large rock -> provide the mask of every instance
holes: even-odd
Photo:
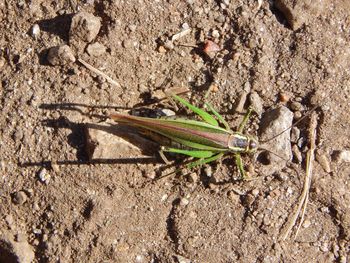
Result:
[[[290,130],[286,129],[291,128],[293,119],[293,113],[289,109],[284,106],[280,106],[282,107],[265,112],[262,119],[260,127],[261,134],[260,137],[260,141],[270,140],[260,146],[267,149],[273,153],[267,152],[266,155],[266,161],[265,165],[261,169],[261,173],[264,175],[270,175],[282,169],[286,166],[287,161],[292,160],[292,154],[290,134]],[[282,131],[286,131],[279,135]],[[277,135],[277,138],[272,138]]]
[[[88,43],[92,42],[96,37],[101,27],[101,23],[100,18],[96,17],[89,13],[81,11],[73,16],[70,29],[69,35],[69,39],[70,45],[76,49],[76,51],[82,51]]]

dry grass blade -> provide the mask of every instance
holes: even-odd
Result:
[[[282,240],[286,240],[290,233],[292,229],[296,224],[298,218],[300,215],[300,221],[297,228],[295,236],[296,237],[303,222],[304,217],[306,210],[307,205],[309,196],[309,191],[311,183],[313,167],[313,163],[315,156],[316,143],[315,145],[316,137],[317,119],[317,115],[314,111],[311,116],[309,131],[309,135],[310,147],[309,151],[307,152],[306,165],[306,174],[304,182],[303,190],[299,199],[299,202],[294,214],[289,220],[285,230],[281,238]]]
[[[77,60],[87,68],[96,74],[100,75],[101,76],[107,80],[110,83],[116,86],[121,87],[121,86],[118,82],[114,80],[110,77],[101,71],[89,64],[85,61],[79,58]]]
[[[305,198],[303,204],[301,218],[297,229],[295,235],[295,239],[297,236],[300,228],[303,222],[309,197],[309,191],[311,183],[312,177],[313,167],[313,163],[315,159],[316,139],[317,118],[317,114],[314,112],[311,116],[309,131],[310,148],[307,154],[307,158],[306,175],[304,185],[305,193],[306,191]]]

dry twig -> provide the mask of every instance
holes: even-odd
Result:
[[[116,86],[121,87],[121,86],[118,82],[114,80],[110,77],[101,71],[89,64],[85,61],[79,58],[77,60],[87,68],[96,74],[101,76],[107,80],[110,83]]]
[[[299,199],[299,202],[295,212],[288,222],[286,229],[283,234],[281,238],[282,240],[286,240],[290,233],[292,229],[295,225],[298,218],[300,215],[300,221],[297,228],[295,236],[295,239],[303,222],[304,217],[306,210],[307,205],[309,196],[309,191],[311,183],[312,176],[313,164],[315,154],[316,144],[315,145],[316,139],[317,115],[314,111],[311,116],[309,131],[309,135],[310,147],[309,151],[307,152],[306,165],[306,174],[304,182],[303,190]]]

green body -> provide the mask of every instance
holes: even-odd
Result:
[[[187,147],[190,150],[171,148],[163,148],[163,151],[174,152],[201,159],[188,165],[190,167],[210,162],[220,158],[223,154],[228,152],[235,153],[236,157],[236,161],[243,176],[244,172],[239,154],[242,153],[248,153],[256,151],[257,147],[257,141],[250,136],[242,134],[243,127],[249,116],[250,112],[246,115],[240,127],[238,132],[233,132],[228,125],[218,113],[208,104],[206,104],[214,115],[226,128],[220,127],[216,119],[207,112],[194,106],[180,97],[173,95],[174,98],[200,116],[205,121],[199,121],[184,119],[161,119],[149,118],[120,114],[113,114],[109,117],[118,122],[138,127],[155,132]]]

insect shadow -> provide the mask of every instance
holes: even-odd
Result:
[[[90,110],[112,108],[126,109],[126,108],[111,106],[93,106],[85,104],[73,103],[64,103],[60,104],[44,104],[40,105],[40,109],[53,110],[61,110],[76,111],[83,115],[98,119],[100,123],[78,123],[70,121],[67,117],[62,116],[55,119],[46,119],[42,121],[42,125],[53,128],[55,133],[57,133],[59,129],[68,129],[72,131],[67,138],[68,143],[71,147],[75,148],[77,152],[76,156],[76,160],[60,160],[54,162],[58,165],[74,165],[109,164],[129,164],[140,163],[145,164],[158,162],[159,160],[151,149],[153,149],[157,146],[155,142],[143,139],[137,130],[125,125],[108,123],[102,123],[107,119],[105,115],[92,114],[88,114],[82,108],[86,108]],[[89,142],[88,130],[98,130],[112,134],[124,139],[139,148],[144,156],[142,157],[118,158],[91,158],[91,153],[94,149],[93,143]],[[42,161],[35,161],[20,163],[20,167],[37,166],[50,167],[52,161]]]

